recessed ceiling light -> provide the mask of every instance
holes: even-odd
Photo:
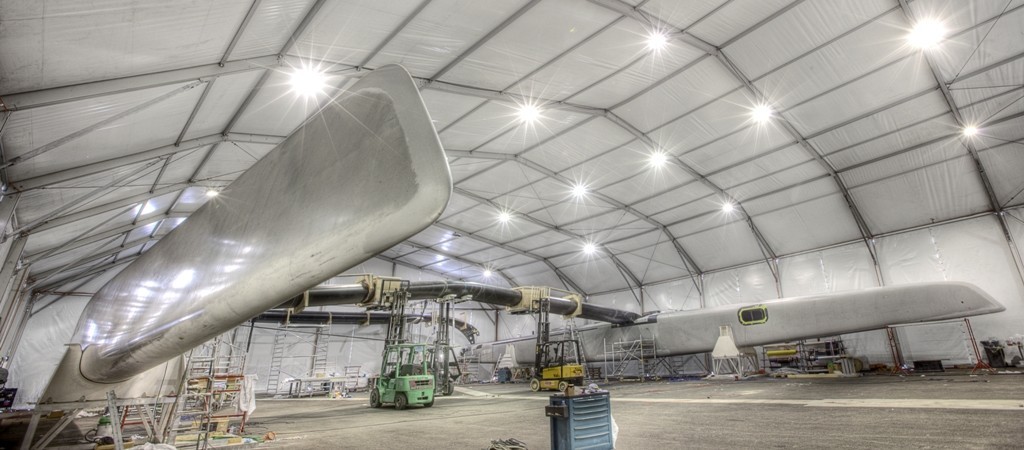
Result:
[[[913,46],[922,49],[928,49],[936,46],[945,38],[947,31],[945,27],[940,21],[932,19],[922,19],[916,23],[914,27],[907,36],[908,42]]]
[[[588,190],[586,185],[580,184],[575,184],[572,189],[572,195],[577,198],[582,198],[587,194]]]
[[[668,160],[668,156],[663,152],[657,151],[659,152],[654,152],[650,154],[649,161],[650,165],[656,167],[660,167],[665,165]]]
[[[589,243],[585,243],[582,249],[584,253],[589,255],[594,253],[598,250],[597,249],[596,245],[593,243],[587,242]]]
[[[293,92],[306,97],[314,97],[322,93],[326,85],[326,77],[324,73],[308,67],[297,68],[290,74],[290,82]]]
[[[490,278],[493,274],[491,270],[489,269],[485,269],[483,272],[483,276],[486,278]]]
[[[755,106],[751,111],[751,116],[754,121],[758,123],[764,123],[768,121],[773,115],[773,111],[771,107],[766,104],[762,103]]]
[[[647,41],[646,40],[648,49],[655,51],[664,49],[667,45],[669,40],[668,36],[664,33],[660,32],[653,32],[648,36]]]
[[[722,205],[722,211],[726,213],[729,213],[735,210],[735,206],[734,204],[730,202],[727,202]]]
[[[503,223],[507,223],[511,220],[512,216],[510,212],[506,211],[501,211],[497,217],[499,222]]]
[[[978,131],[979,131],[977,127],[972,125],[967,125],[969,126],[964,127],[962,131],[963,135],[967,137],[971,137],[977,135]]]
[[[211,198],[219,195],[219,192],[216,190],[212,189],[208,189],[205,194],[206,196]]]
[[[531,104],[524,104],[520,106],[517,112],[520,121],[528,124],[532,123],[536,121],[540,118],[541,114],[540,108],[535,105]]]

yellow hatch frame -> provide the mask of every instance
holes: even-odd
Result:
[[[766,323],[768,320],[768,314],[766,305],[761,304],[757,305],[740,308],[737,313],[739,322],[744,326],[762,324]],[[750,311],[760,311],[760,318],[755,320],[744,320],[744,313]]]

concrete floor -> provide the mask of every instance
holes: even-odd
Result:
[[[844,379],[785,379],[759,378],[743,381],[674,381],[611,383],[601,386],[611,391],[613,415],[619,428],[617,449],[734,448],[959,448],[1024,448],[1024,375],[975,375],[947,373],[924,376],[895,376],[875,375]],[[525,383],[460,386],[452,397],[439,397],[432,408],[411,407],[403,411],[369,408],[365,391],[349,399],[260,399],[245,434],[276,433],[278,440],[259,446],[269,450],[320,449],[486,449],[492,439],[516,438],[526,443],[531,450],[550,449],[549,420],[543,415],[550,393],[532,393]],[[95,425],[96,418],[80,419],[60,435],[65,444],[79,440],[81,433]],[[21,433],[7,423],[0,430],[0,448],[15,448]],[[40,424],[40,434],[49,426]]]
[[[846,379],[755,379],[744,381],[702,381],[613,383],[602,386],[612,391],[613,417],[619,428],[617,449],[722,448],[911,448],[1024,448],[1024,375],[969,376],[961,373],[924,376],[870,376]],[[549,423],[542,410],[550,393],[532,393],[525,384],[465,386],[451,396],[438,399],[433,408],[412,408],[402,411],[368,408],[365,392],[349,399],[262,400],[246,431],[254,433],[276,432],[278,440],[263,447],[275,449],[486,449],[491,439],[515,438],[527,443],[530,450],[549,449]]]

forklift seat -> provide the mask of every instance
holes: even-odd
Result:
[[[405,376],[418,375],[415,373],[417,366],[412,364],[400,365],[399,376]]]

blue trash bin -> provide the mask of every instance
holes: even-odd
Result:
[[[613,449],[610,400],[609,392],[598,393],[571,396],[555,395],[550,397],[549,404],[545,409],[546,415],[550,418],[551,438],[551,450]]]

